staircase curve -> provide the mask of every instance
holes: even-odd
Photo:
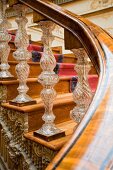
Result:
[[[55,158],[47,168],[49,170],[53,169],[64,170],[68,169],[72,170],[73,169],[82,170],[111,169],[113,168],[113,142],[112,138],[113,130],[113,74],[113,41],[112,37],[99,27],[87,20],[80,16],[74,14],[52,3],[45,0],[18,0],[22,3],[28,6],[48,19],[63,27],[66,30],[74,37],[75,42],[73,48],[77,48],[84,47],[99,75],[99,81],[97,89],[94,97],[86,114],[70,140],[57,155]],[[65,43],[69,40],[65,39]]]

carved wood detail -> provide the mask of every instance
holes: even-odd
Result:
[[[16,0],[8,0],[9,7],[10,6],[12,6],[18,3],[20,1]]]
[[[0,148],[1,152],[1,156],[3,157],[5,163],[6,162],[7,163],[9,170],[10,168],[14,169],[18,167],[20,168],[21,162],[25,162],[27,163],[29,168],[28,168],[29,170],[32,165],[32,161],[29,159],[29,155],[27,153],[27,148],[25,144],[25,140],[23,136],[24,133],[28,131],[28,122],[27,115],[22,114],[18,112],[12,110],[8,110],[1,107],[0,121],[1,127],[2,125],[1,136],[1,144]],[[22,165],[22,170],[23,170],[23,166]],[[36,169],[35,167],[34,169]]]
[[[0,125],[1,123],[0,135],[1,141],[0,146],[0,150],[1,154],[0,156],[3,160],[3,162],[7,165],[8,169],[14,170],[18,169],[16,170],[41,170],[45,169],[57,153],[59,151],[54,151],[38,143],[33,142],[24,138],[24,132],[25,134],[28,130],[28,118],[27,114],[23,114],[19,112],[11,110],[6,109],[2,107],[0,107]]]
[[[38,170],[44,170],[54,157],[58,152],[59,151],[54,151],[38,143],[36,143],[32,141],[28,140],[27,142],[27,146],[31,147],[31,152],[32,150],[31,155],[32,159],[34,164]]]
[[[0,85],[0,102],[6,102],[7,98],[7,87],[4,85]]]

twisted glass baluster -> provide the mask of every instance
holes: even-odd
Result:
[[[27,50],[27,48],[29,44],[29,38],[26,31],[26,25],[28,21],[25,15],[26,11],[26,8],[24,6],[20,5],[19,5],[14,6],[14,7],[16,11],[18,16],[17,15],[16,21],[18,28],[15,39],[15,45],[17,48],[17,49],[13,54],[14,58],[19,62],[16,66],[16,73],[19,80],[19,87],[17,89],[19,93],[19,94],[14,100],[13,98],[13,102],[20,103],[24,103],[29,102],[34,100],[26,94],[29,89],[27,85],[26,84],[27,79],[29,75],[29,65],[27,63],[27,59],[28,61],[31,57],[31,53]]]
[[[0,75],[0,79],[4,79],[13,78],[13,74],[12,76],[11,73],[8,71],[10,67],[8,63],[8,58],[10,51],[10,46],[8,44],[9,40],[10,42],[11,37],[8,33],[7,31],[9,23],[8,23],[5,13],[7,5],[6,6],[6,1],[0,0],[0,55],[1,61],[0,70],[1,68]]]
[[[55,27],[55,23],[54,25],[51,21],[41,21],[40,24],[41,28],[43,32],[42,41],[44,45],[44,50],[43,55],[41,58],[40,64],[43,71],[40,75],[39,74],[38,80],[43,86],[44,87],[42,91],[41,92],[41,97],[44,103],[45,108],[45,112],[42,118],[45,122],[41,128],[37,132],[43,135],[50,136],[48,135],[53,135],[58,133],[61,131],[57,128],[56,127],[54,123],[55,117],[55,116],[53,113],[53,102],[56,97],[56,92],[53,87],[59,81],[59,77],[58,76],[53,70],[54,69],[56,65],[56,61],[51,49],[51,45],[54,38],[53,39],[52,31]]]
[[[75,66],[75,70],[78,74],[78,81],[76,86],[73,92],[73,97],[74,101],[76,104],[76,105],[72,111],[71,109],[70,116],[76,123],[80,123],[80,122],[82,119],[87,110],[89,105],[91,102],[92,97],[93,95],[90,87],[88,81],[88,72],[90,71],[91,67],[91,66],[88,61],[88,57],[84,49],[80,48],[81,49],[74,49],[72,50],[73,52],[77,58],[78,59],[76,64]]]

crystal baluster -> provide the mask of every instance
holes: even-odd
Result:
[[[9,40],[10,42],[11,37],[8,33],[7,29],[8,29],[9,24],[6,17],[6,13],[5,15],[7,5],[5,0],[3,1],[4,0],[0,0],[0,55],[1,61],[0,70],[1,68],[0,73],[0,79],[13,79],[13,75],[9,72],[10,65],[9,67],[8,61],[8,57],[10,52],[10,46],[8,44]]]
[[[55,100],[56,96],[56,92],[53,87],[55,86],[55,85],[59,80],[59,78],[57,74],[53,71],[56,65],[56,61],[52,51],[51,49],[51,45],[54,38],[52,34],[53,29],[55,28],[55,24],[54,24],[50,21],[41,21],[40,24],[43,34],[42,39],[42,41],[44,45],[44,51],[40,61],[40,63],[42,70],[43,70],[41,74],[39,75],[38,80],[43,86],[43,90],[41,92],[41,97],[44,103],[45,108],[45,112],[43,116],[42,117],[43,121],[45,122],[42,126],[36,133],[38,133],[45,136],[51,136],[57,134],[61,132],[61,130],[56,127],[54,123],[55,117],[55,116],[53,113],[53,101]]]
[[[70,115],[71,119],[73,119],[76,123],[80,123],[80,122],[85,114],[91,101],[93,95],[90,87],[88,81],[88,72],[90,71],[91,67],[91,66],[88,60],[88,57],[84,49],[82,48],[78,49],[73,49],[72,51],[75,55],[77,58],[77,62],[75,66],[75,68],[74,68],[78,75],[78,81],[76,86],[73,92],[73,97],[74,101],[76,104],[76,105],[73,109],[72,111],[71,109]]]
[[[29,44],[29,38],[26,31],[26,25],[28,21],[25,14],[26,14],[26,10],[25,6],[21,5],[15,5],[14,7],[16,11],[18,16],[17,15],[16,21],[18,28],[15,39],[15,42],[14,42],[17,49],[13,54],[14,58],[19,62],[16,66],[16,73],[19,80],[19,87],[17,89],[19,93],[19,94],[16,98],[11,101],[10,100],[10,104],[14,104],[21,106],[29,104],[33,104],[36,103],[31,97],[27,95],[27,93],[29,89],[26,83],[29,75],[29,66],[27,62],[31,57],[31,53],[27,50],[27,48]]]

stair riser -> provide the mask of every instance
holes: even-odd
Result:
[[[76,63],[77,61],[77,59],[73,57],[71,57],[65,56],[63,60],[63,63]]]
[[[30,71],[29,78],[37,78],[38,76],[42,71],[41,66],[40,68],[40,63],[37,63],[32,62],[28,63],[30,67]],[[76,75],[76,71],[75,73],[74,69],[70,69],[66,68],[68,69],[59,70],[59,75],[62,75],[60,76],[64,75],[68,75],[75,76]],[[12,75],[14,75],[14,77],[17,77],[15,69],[16,63],[10,63],[9,61],[10,68],[11,69],[9,69]],[[89,75],[94,74],[96,74],[96,72],[94,68],[95,67],[91,67],[91,69],[89,73]]]
[[[76,63],[77,61],[78,60],[74,57],[66,56],[64,56],[63,61],[63,63]],[[14,44],[9,45],[11,46],[11,50],[8,58],[9,61],[15,61],[14,57],[13,56],[13,52],[16,50]],[[59,54],[59,52],[54,52],[53,50],[53,53],[55,53]]]
[[[64,59],[63,59],[63,63],[76,63],[76,58],[71,58],[71,57],[68,57],[66,56],[64,57]],[[13,53],[15,51],[11,50],[11,52],[10,51],[9,58],[8,58],[8,61],[17,61],[13,58]],[[97,74],[96,70],[95,70],[94,66],[92,66],[90,71],[89,74]],[[66,69],[66,72],[65,69],[63,69],[64,74],[63,75],[66,75],[68,73],[68,70]],[[35,69],[36,69],[36,72],[40,71],[39,72],[41,72],[41,67],[39,71],[38,68],[36,69],[36,66]],[[30,74],[30,77],[34,77],[35,76],[34,74]],[[73,69],[73,74],[70,75],[75,75],[75,73]],[[15,75],[15,73],[12,74]],[[14,70],[12,71],[13,72],[13,71],[15,72]],[[33,72],[34,72],[34,69]],[[34,75],[34,76],[31,75]],[[31,68],[32,69],[32,68]],[[38,71],[37,70],[38,70]],[[38,75],[38,74],[37,74]]]
[[[9,56],[8,57],[8,61],[16,61],[13,56],[13,54],[14,50],[11,50]]]
[[[56,117],[55,122],[56,124],[64,122],[70,120],[70,110],[72,110],[74,108],[75,104],[74,102],[71,102],[69,103],[55,106],[53,109],[53,111]],[[44,113],[44,109],[40,109],[40,110],[34,112],[28,113],[29,131],[32,131],[40,128],[44,122],[42,120],[42,116]]]
[[[38,76],[42,71],[42,70],[39,63],[36,64],[34,63],[35,64],[31,63],[29,64],[30,68],[30,71],[29,78],[37,78]],[[17,77],[15,69],[16,64],[14,63],[9,63],[10,67],[9,71],[10,71],[13,76],[14,74],[14,77]]]
[[[29,88],[28,94],[33,98],[36,98],[40,96],[40,93],[42,89],[42,85],[37,81],[37,82],[28,82],[27,84]],[[59,81],[59,82],[55,87],[56,92],[57,90],[57,93],[68,93],[70,88],[70,81],[68,80],[63,80]],[[11,84],[5,85],[7,88],[7,100],[11,100],[15,98],[17,96],[18,92],[17,91],[18,85],[17,83],[15,84]]]
[[[67,57],[67,56],[63,58],[63,63],[76,63],[76,58]],[[8,58],[8,61],[16,61],[13,56],[13,54],[14,50],[11,50]]]
[[[89,71],[89,75],[93,75],[97,74],[96,70],[95,70],[94,66],[91,66],[91,70]]]

